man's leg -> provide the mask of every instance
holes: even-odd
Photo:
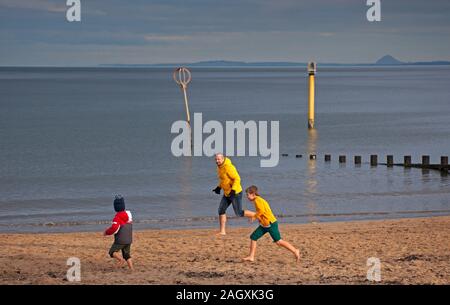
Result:
[[[232,203],[234,212],[235,212],[236,216],[240,217],[244,217],[245,213],[243,209],[242,208],[242,192],[238,193],[240,194],[236,194]]]
[[[220,203],[218,211],[219,216],[219,220],[220,230],[218,234],[219,235],[226,235],[226,223],[227,219],[226,214],[226,210],[230,204],[229,200],[224,196],[223,196]]]
[[[256,215],[256,213],[249,210],[244,210],[244,216],[250,218],[257,216]]]
[[[219,221],[220,229],[219,234],[222,235],[226,235],[226,225],[227,219],[226,214],[221,214],[223,215],[219,215]]]

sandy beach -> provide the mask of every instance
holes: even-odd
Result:
[[[66,279],[68,257],[78,257],[81,261],[81,284],[362,284],[369,283],[366,277],[368,268],[366,264],[369,257],[378,257],[381,262],[381,284],[450,284],[450,216],[440,217],[373,221],[362,221],[331,223],[316,223],[301,225],[284,225],[281,220],[280,227],[283,238],[301,249],[301,261],[297,265],[291,253],[274,245],[267,234],[258,243],[257,255],[255,263],[242,263],[241,258],[247,255],[251,228],[230,228],[228,235],[220,238],[214,235],[214,229],[182,230],[155,230],[135,231],[132,253],[136,269],[132,273],[125,267],[117,268],[107,254],[113,238],[104,238],[101,232],[52,234],[0,234],[3,244],[0,248],[0,284],[71,284]]]

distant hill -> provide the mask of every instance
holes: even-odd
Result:
[[[386,55],[376,61],[375,65],[400,65],[405,64],[405,63],[398,60],[392,56],[390,55]]]
[[[299,66],[303,67],[307,65],[307,63],[295,62],[250,62],[238,61],[216,60],[210,61],[202,61],[190,63],[171,63],[149,64],[105,64],[99,65],[105,67],[178,67],[182,66],[197,67],[273,67],[294,67]]]
[[[246,66],[250,67],[255,66],[306,66],[306,63],[292,62],[251,62],[235,61],[218,60],[214,61],[202,61],[190,64],[192,65],[190,66],[215,66],[213,67],[222,66]]]
[[[383,66],[390,65],[450,65],[450,61],[438,61],[418,62],[403,62],[397,59],[390,55],[385,55],[377,61],[376,61],[375,65],[385,65]]]

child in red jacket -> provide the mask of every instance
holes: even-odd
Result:
[[[113,235],[114,233],[114,242],[109,251],[110,257],[118,259],[118,265],[121,266],[126,262],[131,270],[133,270],[133,265],[131,257],[132,229],[132,216],[130,211],[125,211],[125,204],[124,199],[121,195],[117,195],[113,203],[115,211],[117,212],[114,218],[110,227],[104,231],[104,236]],[[119,251],[123,252],[122,253],[122,257],[120,256]]]

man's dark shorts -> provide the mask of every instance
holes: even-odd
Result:
[[[113,243],[113,244],[110,249],[109,252],[110,257],[113,257],[113,254],[116,252],[121,251],[124,259],[127,260],[131,258],[131,244],[124,245]]]
[[[230,204],[232,204],[234,212],[235,212],[236,216],[243,217],[244,215],[244,211],[242,208],[242,192],[239,192],[241,193],[235,195],[233,201],[231,202],[230,198],[225,196],[222,197],[219,207],[218,212],[219,215],[223,215],[226,214],[226,211]]]

